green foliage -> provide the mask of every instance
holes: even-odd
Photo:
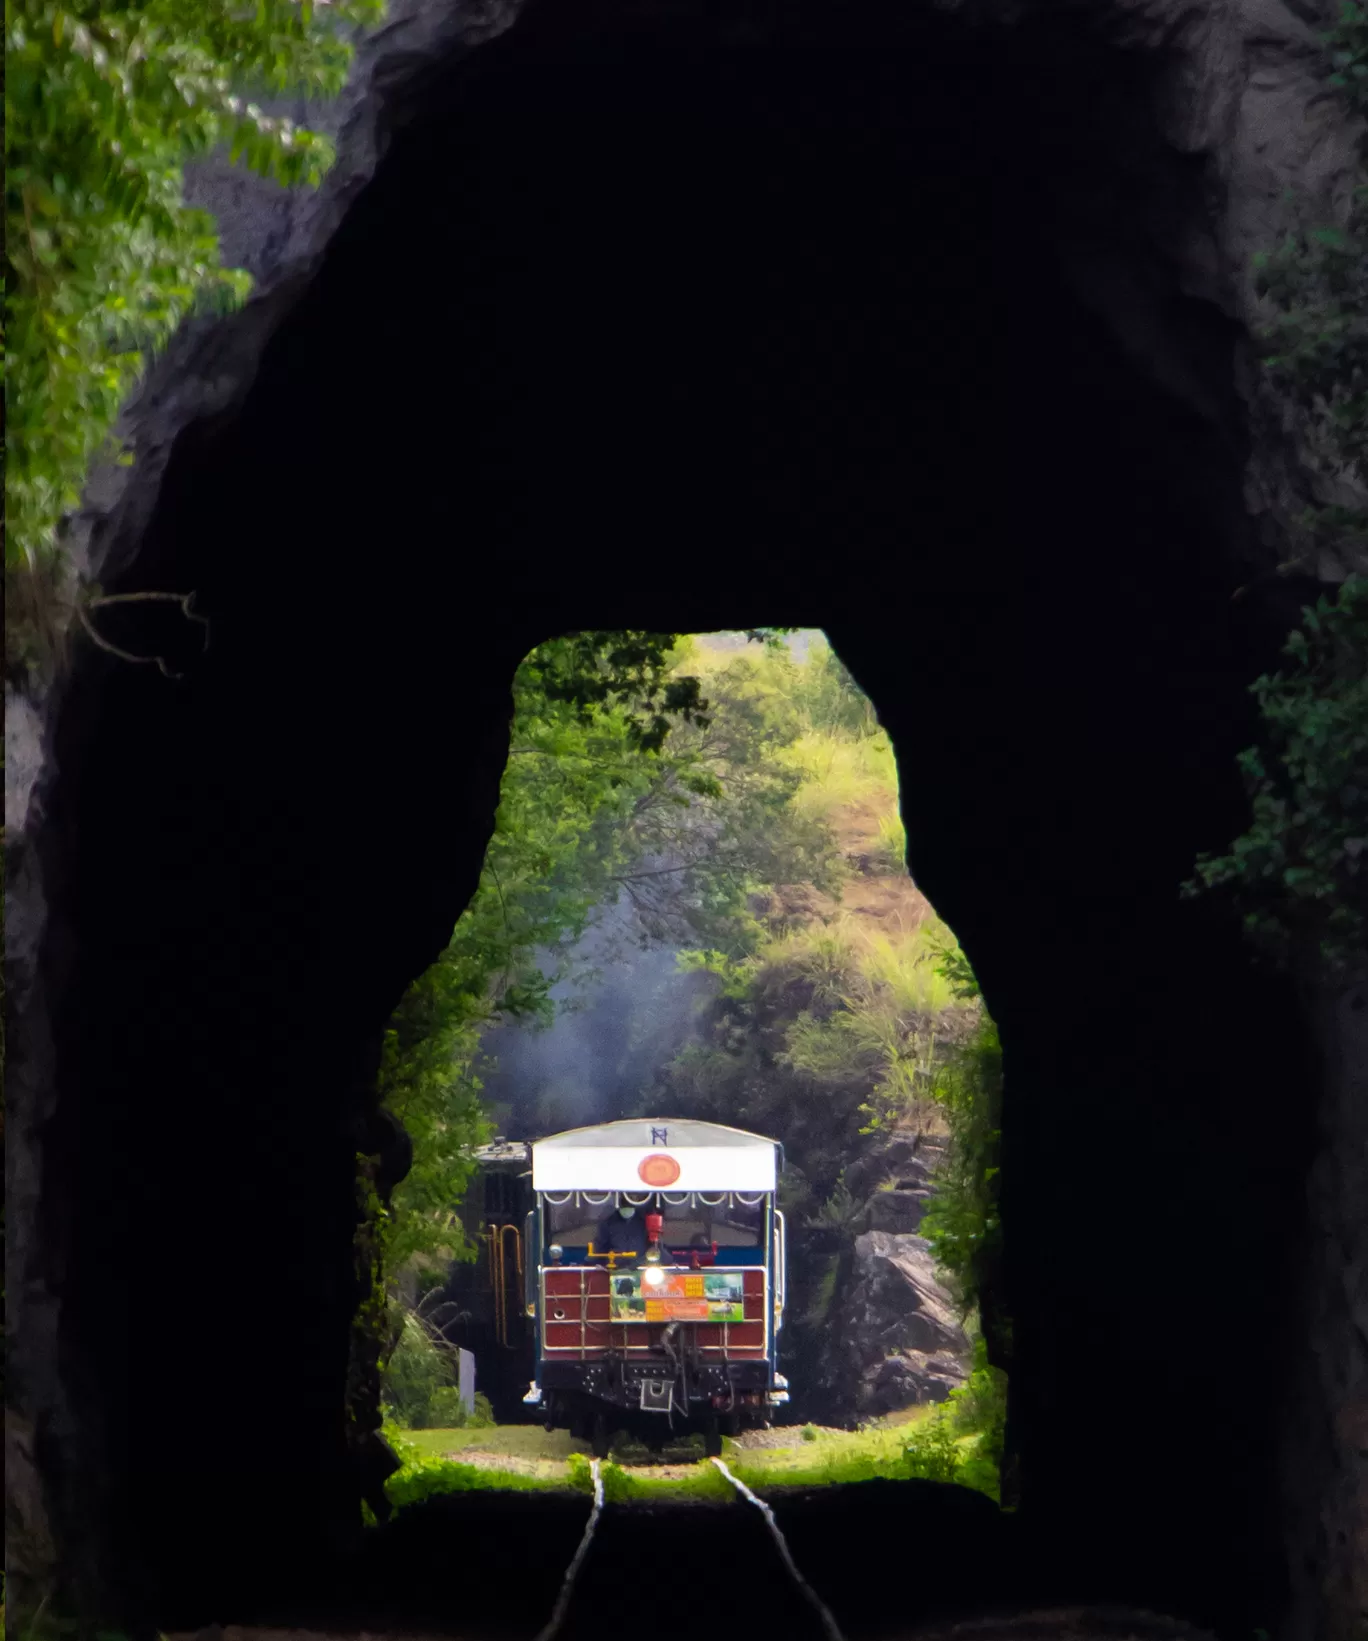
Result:
[[[468,1491],[561,1491],[564,1484],[557,1480],[503,1469],[485,1468],[439,1457],[418,1455],[388,1479],[385,1485],[386,1496],[397,1510],[433,1497]]]
[[[1288,197],[1300,219],[1277,247],[1254,257],[1257,293],[1271,301],[1274,311],[1262,335],[1265,367],[1273,384],[1303,413],[1311,455],[1332,474],[1360,470],[1368,448],[1368,184],[1355,188],[1345,224],[1312,226],[1294,196]],[[1322,35],[1327,80],[1357,117],[1368,115],[1368,11],[1359,3],[1344,3],[1334,28]],[[1368,545],[1368,515],[1361,509],[1329,507],[1315,509],[1302,521],[1313,540],[1342,539]]]
[[[829,821],[836,812],[864,807],[895,814],[897,785],[896,762],[891,743],[881,730],[856,737],[811,728],[793,744],[787,759],[804,779],[798,806],[806,813]],[[903,870],[903,861],[899,860],[892,870]]]
[[[907,837],[904,825],[899,815],[894,812],[880,817],[878,829],[878,845],[875,854],[875,867],[884,872],[896,872],[905,869],[907,850]]]
[[[858,1104],[866,1132],[907,1121],[924,1122],[933,1108],[935,1071],[948,1047],[965,1026],[941,967],[948,931],[934,922],[897,941],[881,933],[854,939],[837,930],[775,948],[811,978],[815,1005],[797,1014],[777,1059],[820,1088],[864,1088],[865,1098]]]
[[[1364,942],[1364,876],[1360,862],[1368,841],[1368,582],[1359,576],[1343,583],[1335,600],[1320,599],[1284,647],[1292,665],[1253,685],[1263,720],[1262,744],[1246,750],[1238,759],[1252,800],[1253,823],[1224,856],[1201,858],[1185,895],[1224,885],[1234,891],[1252,940],[1282,963],[1294,958],[1330,973],[1361,958]],[[1255,257],[1257,288],[1276,310],[1265,331],[1265,364],[1270,380],[1299,412],[1311,460],[1331,477],[1364,479],[1368,445],[1368,182],[1356,187],[1345,224],[1309,227],[1304,219],[1274,250]],[[1368,115],[1368,9],[1346,2],[1334,27],[1325,36],[1328,81],[1356,116]],[[1368,510],[1336,504],[1311,509],[1300,521],[1309,546],[1368,551]]]
[[[475,1392],[472,1410],[467,1413],[458,1388],[452,1385],[442,1385],[433,1391],[429,1405],[429,1422],[426,1428],[449,1430],[491,1428],[495,1422],[491,1403],[483,1393]]]
[[[818,1433],[816,1429],[813,1425],[809,1424],[803,1427],[801,1435],[801,1439],[806,1443],[815,1442],[818,1438]]]
[[[459,1366],[457,1349],[448,1342],[424,1303],[412,1307],[391,1297],[388,1308],[388,1346],[382,1362],[382,1403],[386,1421],[408,1430],[478,1428],[493,1425],[493,1409],[487,1397],[477,1392],[473,1399],[473,1410],[467,1415],[457,1384]]]
[[[712,1500],[733,1503],[737,1497],[735,1491],[712,1463],[700,1463],[684,1474],[664,1477],[645,1475],[634,1469],[626,1468],[610,1460],[603,1463],[601,1469],[605,1503],[644,1502],[659,1498]]]
[[[1275,251],[1256,255],[1256,288],[1277,310],[1264,331],[1264,367],[1274,381],[1310,418],[1315,450],[1332,467],[1361,462],[1368,448],[1368,239],[1365,235],[1368,188],[1359,189],[1346,227],[1300,227],[1289,232]]]
[[[614,634],[606,645],[602,633],[585,632],[545,646],[528,662],[548,703],[573,705],[581,723],[592,723],[600,710],[614,705],[626,711],[628,744],[637,750],[660,751],[674,720],[708,727],[707,708],[697,677],[674,674],[673,635],[632,631]]]
[[[348,1440],[355,1447],[381,1423],[380,1368],[388,1348],[389,1319],[386,1300],[384,1243],[389,1218],[375,1186],[378,1158],[357,1153],[355,1183],[357,1222],[353,1244],[354,1278],[361,1297],[350,1330],[344,1407]]]
[[[683,953],[680,965],[712,972],[720,983],[701,1041],[682,1050],[653,1097],[692,1115],[784,1134],[791,1166],[783,1181],[786,1209],[822,1227],[845,1226],[846,1208],[837,1190],[840,1171],[865,1132],[938,1119],[932,1086],[937,1065],[972,1028],[979,1010],[971,973],[947,928],[933,920],[895,935],[871,931],[867,922],[841,914],[825,922],[780,918],[754,955],[739,958],[715,949]],[[770,717],[787,725],[783,760],[802,777],[790,803],[801,814],[866,835],[871,824],[899,842],[885,865],[889,874],[904,875],[895,754],[856,685],[827,647],[814,644],[806,664],[785,657],[751,659],[757,690],[773,697]]]
[[[406,1438],[403,1429],[390,1420],[382,1426],[381,1434],[400,1462],[400,1468],[385,1483],[385,1495],[397,1510],[428,1498],[456,1492],[488,1490],[511,1491],[559,1491],[565,1485],[558,1479],[462,1463],[425,1452],[416,1444]]]
[[[287,119],[266,117],[254,97],[297,93],[315,98],[335,96],[344,83],[353,52],[344,26],[380,22],[384,0],[260,0],[243,10],[215,0],[148,0],[98,9],[39,0],[6,0],[6,573],[14,606],[33,609],[32,590],[15,585],[40,579],[56,559],[55,528],[63,512],[78,504],[90,460],[101,453],[132,461],[111,436],[118,412],[142,372],[145,354],[162,347],[184,317],[200,312],[227,312],[241,305],[252,286],[249,274],[222,268],[213,217],[184,205],[182,165],[222,144],[254,171],[285,186],[317,184],[335,157],[328,139]],[[31,637],[7,623],[8,637],[32,649]]]
[[[383,1398],[387,1417],[402,1427],[416,1429],[439,1427],[452,1428],[447,1418],[454,1398],[442,1394],[454,1390],[456,1377],[454,1353],[438,1331],[429,1325],[419,1311],[392,1301],[391,1326],[395,1341],[383,1368]]]
[[[1324,597],[1303,612],[1303,626],[1291,635],[1283,651],[1291,665],[1253,684],[1265,727],[1264,744],[1244,751],[1239,760],[1252,801],[1253,823],[1224,856],[1202,858],[1184,893],[1190,896],[1206,888],[1229,885],[1243,906],[1246,929],[1262,947],[1284,961],[1293,951],[1334,971],[1362,956],[1368,879],[1368,579],[1354,577],[1342,585],[1334,601]]]
[[[849,1230],[862,1205],[849,1190],[842,1179],[837,1184],[835,1189],[817,1211],[810,1215],[809,1223],[818,1228],[842,1231]]]
[[[814,638],[809,646],[807,660],[797,671],[793,700],[812,731],[829,737],[874,738],[881,734],[873,705],[823,638]]]
[[[961,1454],[954,1428],[949,1418],[943,1415],[928,1420],[914,1427],[904,1446],[905,1473],[908,1477],[948,1483],[960,1481]]]
[[[971,1037],[955,1047],[936,1072],[931,1083],[932,1095],[945,1116],[951,1133],[944,1160],[935,1177],[935,1191],[922,1222],[921,1234],[927,1238],[935,1258],[955,1282],[964,1311],[970,1311],[984,1291],[1001,1255],[1001,1225],[998,1207],[1002,1053],[996,1024],[984,1013]]]
[[[972,1372],[965,1386],[949,1396],[950,1422],[957,1435],[976,1438],[967,1453],[962,1447],[955,1480],[985,1493],[1000,1503],[1001,1473],[1004,1455],[1007,1405],[1007,1375],[989,1362],[986,1342],[980,1331],[975,1331]]]
[[[1339,18],[1333,28],[1321,36],[1322,43],[1329,49],[1331,71],[1327,82],[1341,94],[1353,114],[1359,117],[1368,117],[1368,8],[1356,0],[1342,0]]]
[[[711,677],[706,715],[686,645],[662,635],[596,633],[554,640],[531,653],[515,676],[512,742],[498,810],[478,889],[440,959],[411,987],[388,1025],[380,1077],[383,1098],[414,1139],[414,1166],[396,1191],[386,1243],[391,1271],[410,1265],[435,1274],[450,1259],[470,1256],[455,1212],[473,1168],[472,1152],[491,1132],[481,1108],[481,1037],[499,1020],[550,1021],[552,986],[570,974],[571,951],[589,928],[620,902],[631,907],[643,938],[706,943],[728,961],[741,961],[765,935],[749,904],[753,890],[770,881],[807,881],[836,885],[836,852],[826,826],[791,808],[801,777],[777,757],[802,726],[775,710],[765,672],[741,658]],[[661,718],[673,723],[667,740],[658,733]]]

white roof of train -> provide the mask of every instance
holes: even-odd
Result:
[[[588,1190],[645,1191],[649,1189],[774,1191],[781,1149],[775,1141],[731,1127],[697,1121],[657,1118],[633,1119],[571,1130],[532,1144],[533,1186],[537,1191]]]

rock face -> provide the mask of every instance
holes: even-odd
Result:
[[[968,1343],[923,1237],[872,1229],[855,1238],[850,1287],[839,1306],[836,1334],[841,1342],[839,1360],[857,1386],[855,1405],[859,1416],[882,1415],[916,1402],[941,1401],[965,1380]]]
[[[807,1252],[816,1267],[826,1271],[828,1297],[810,1320],[803,1365],[820,1391],[819,1416],[837,1422],[880,1416],[917,1403],[943,1400],[967,1378],[970,1349],[953,1302],[918,1227],[933,1195],[932,1171],[945,1143],[933,1137],[900,1135],[876,1145],[849,1165],[842,1178],[846,1188],[860,1203],[838,1248],[825,1254],[814,1244]]]
[[[944,1142],[931,1137],[898,1134],[875,1142],[843,1170],[842,1183],[856,1204],[845,1226],[791,1225],[792,1329],[784,1345],[794,1389],[795,1417],[845,1426],[924,1402],[941,1400],[966,1380],[971,1352],[951,1296],[919,1230],[933,1193],[932,1173]]]

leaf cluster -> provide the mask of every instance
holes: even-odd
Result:
[[[1368,581],[1359,575],[1344,582],[1335,598],[1306,609],[1283,650],[1291,665],[1252,685],[1262,717],[1262,743],[1243,752],[1238,761],[1252,803],[1252,823],[1224,855],[1200,857],[1184,896],[1219,887],[1230,889],[1243,909],[1245,929],[1257,945],[1283,964],[1293,959],[1330,973],[1362,958],[1365,926],[1365,876],[1361,862],[1368,838]],[[1368,187],[1356,187],[1344,226],[1298,227],[1275,250],[1255,257],[1257,289],[1277,310],[1265,333],[1265,364],[1271,380],[1300,412],[1313,458],[1337,477],[1364,477],[1368,446]],[[1368,114],[1368,7],[1345,0],[1335,25],[1325,36],[1328,81],[1357,116]],[[1310,546],[1368,550],[1368,509],[1337,504],[1310,508],[1299,522]]]
[[[221,268],[214,218],[183,203],[183,164],[218,147],[282,186],[317,185],[335,157],[329,140],[289,119],[266,116],[256,97],[295,93],[317,98],[334,97],[343,86],[353,53],[346,27],[380,21],[385,0],[252,0],[139,0],[109,7],[82,0],[6,0],[6,345],[7,581],[36,575],[58,557],[55,532],[62,514],[78,504],[90,461],[100,454],[133,460],[112,435],[118,412],[142,373],[145,354],[161,348],[185,317],[240,307],[252,287],[247,272]]]
[[[937,1262],[951,1276],[966,1314],[979,1304],[988,1289],[1001,1256],[1002,1231],[998,1201],[999,1195],[1002,1081],[1002,1050],[996,1024],[984,1013],[972,1037],[954,1048],[935,1072],[930,1092],[945,1116],[951,1133],[944,1160],[935,1173],[935,1191],[922,1222],[921,1232],[927,1239]]]
[[[626,711],[628,743],[634,750],[659,752],[674,721],[707,725],[707,701],[702,697],[698,678],[674,674],[674,635],[633,631],[615,633],[583,632],[543,647],[527,666],[548,703],[573,706],[582,724],[592,722],[597,711],[614,707]]]
[[[1253,822],[1226,855],[1200,857],[1196,878],[1183,887],[1187,897],[1216,886],[1229,886],[1243,906],[1246,928],[1259,945],[1283,961],[1297,953],[1334,971],[1361,957],[1368,900],[1368,592],[1368,578],[1350,578],[1332,600],[1324,596],[1303,612],[1302,626],[1291,634],[1283,650],[1291,665],[1253,684],[1264,726],[1263,745],[1246,750],[1238,759],[1251,799]]]

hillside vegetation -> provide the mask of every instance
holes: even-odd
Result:
[[[644,753],[619,721],[629,702],[572,706],[548,700],[539,655],[523,667],[505,795],[479,896],[454,933],[446,971],[483,979],[483,988],[463,986],[440,1076],[429,1083],[431,1126],[413,1125],[416,1152],[448,1161],[414,1173],[396,1196],[390,1245],[429,1267],[459,1251],[453,1208],[491,1096],[499,1100],[501,1130],[530,1132],[662,1111],[744,1126],[783,1140],[787,1161],[780,1194],[793,1232],[849,1238],[856,1200],[845,1184],[847,1168],[895,1136],[930,1134],[943,1139],[940,1194],[922,1229],[953,1279],[970,1325],[995,1245],[996,1039],[963,953],[906,873],[894,753],[867,700],[820,636],[800,660],[773,637],[739,650],[678,638],[662,654],[661,680],[690,680],[689,708]],[[387,1378],[389,1405],[410,1424],[438,1423],[452,1403],[439,1335],[411,1307],[396,1334]],[[955,1415],[993,1481],[1001,1421],[1001,1375],[989,1368],[980,1342],[978,1370]],[[676,952],[676,978],[631,985],[640,966],[614,963],[633,943]],[[546,1087],[490,1061],[489,1044],[515,1066],[542,1041],[553,1045]],[[567,1042],[587,1024],[593,1027],[587,1087],[566,1085]],[[800,1293],[793,1326],[819,1335],[827,1321],[822,1295]],[[583,995],[555,1006],[550,988],[579,978]]]

